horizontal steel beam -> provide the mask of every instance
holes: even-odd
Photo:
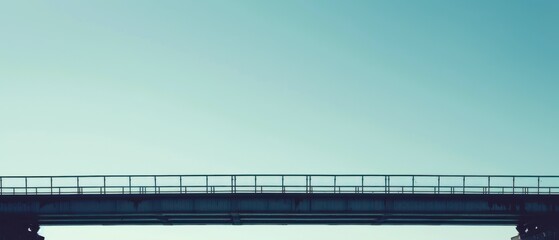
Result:
[[[37,222],[43,225],[145,225],[234,224],[278,224],[379,225],[514,225],[521,222],[534,221],[559,221],[559,195],[512,195],[472,194],[468,195],[446,194],[323,194],[243,194],[236,194],[132,194],[110,195],[58,195],[4,196],[0,197],[0,221],[12,221],[18,219]]]

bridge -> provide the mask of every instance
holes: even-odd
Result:
[[[41,239],[37,234],[39,226],[93,225],[172,225],[217,224],[245,225],[264,224],[393,225],[487,225],[516,226],[521,236],[528,236],[555,233],[559,222],[559,176],[465,175],[341,175],[271,174],[255,175],[242,174],[238,175],[122,175],[100,176],[96,175],[80,176],[0,176],[0,240],[23,239]]]

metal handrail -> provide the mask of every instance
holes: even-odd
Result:
[[[219,193],[311,193],[316,194],[325,193],[396,194],[548,194],[559,195],[559,176],[509,175],[419,175],[397,174],[393,175],[365,174],[360,175],[352,174],[252,174],[216,174],[212,175],[89,175],[67,176],[0,176],[0,195],[46,195],[79,194],[171,194],[206,193],[210,194]]]

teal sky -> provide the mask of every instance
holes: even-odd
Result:
[[[479,1],[355,1],[224,1],[108,1],[0,1],[0,161],[3,165],[0,175],[149,174],[259,173],[292,173],[557,174],[559,149],[559,2],[507,0]],[[169,239],[206,239],[209,231],[214,239],[238,235],[238,239],[285,239],[303,235],[310,239],[336,239],[350,231],[358,232],[354,238],[415,239],[480,239],[506,239],[515,233],[513,228],[385,227],[317,227],[302,227],[44,228],[43,232],[55,240],[73,239],[71,232],[90,232],[91,239],[154,239],[164,235]],[[269,238],[267,232],[278,232]]]

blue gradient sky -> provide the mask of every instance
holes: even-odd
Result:
[[[507,0],[483,1],[194,1],[55,1],[0,1],[0,147],[1,175],[252,173],[346,173],[557,174],[559,143],[559,2]],[[73,239],[71,231],[89,232],[90,239],[106,238],[154,239],[162,233],[169,239],[215,239],[238,235],[239,239],[263,239],[268,232],[278,232],[267,239],[296,238],[299,234],[311,239],[336,239],[354,230],[357,234],[351,239],[410,239],[447,239],[450,233],[454,239],[505,239],[515,233],[513,228],[472,228],[310,227],[256,227],[94,228],[44,228],[43,232],[55,240]],[[208,231],[218,235],[207,238]]]

